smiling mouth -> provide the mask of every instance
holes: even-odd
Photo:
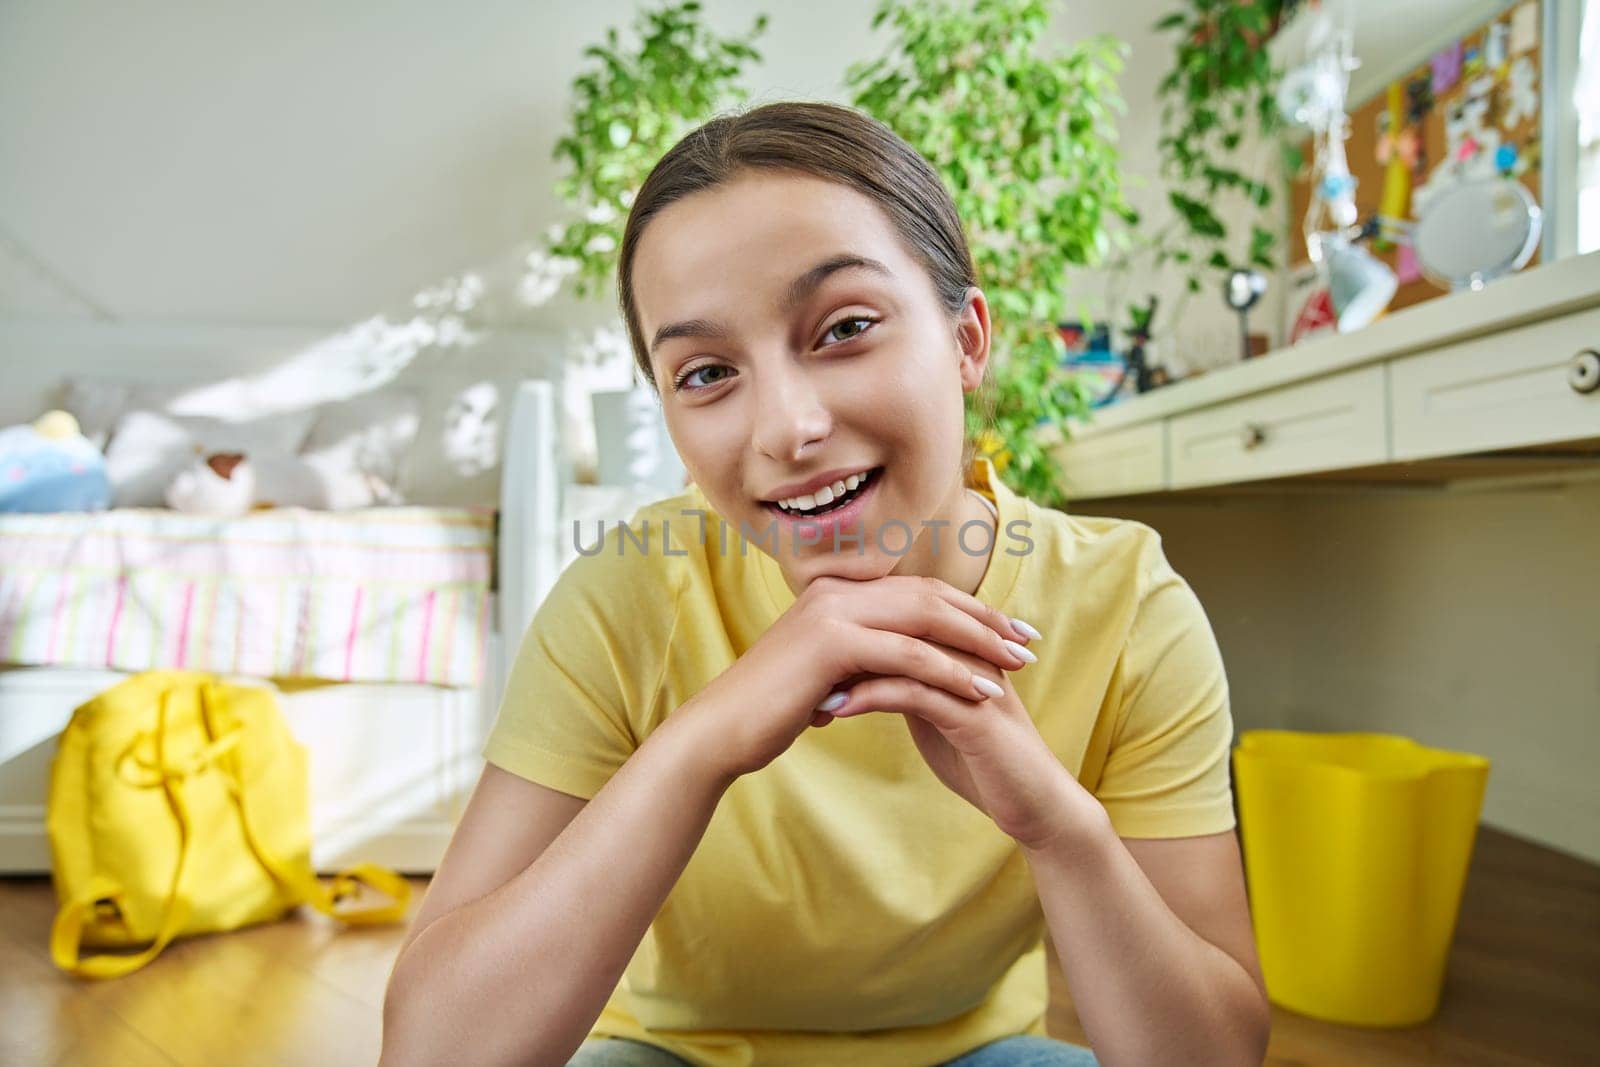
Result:
[[[842,495],[835,497],[825,504],[814,504],[809,510],[772,501],[763,501],[763,506],[786,517],[795,518],[810,518],[823,516],[847,506],[876,483],[884,468],[880,466],[872,468],[863,475],[855,487],[846,489]]]

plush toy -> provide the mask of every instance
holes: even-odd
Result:
[[[293,507],[330,511],[406,503],[399,489],[407,469],[406,457],[421,421],[416,397],[405,390],[384,390],[311,409],[297,409],[244,419],[227,418],[219,414],[179,414],[153,405],[162,398],[147,396],[143,405],[117,411],[117,395],[98,400],[94,390],[81,387],[75,391],[87,426],[95,413],[106,429],[105,462],[114,507],[145,508],[167,507],[193,514],[235,517],[260,508]]]
[[[0,428],[0,512],[34,512],[102,511],[110,505],[111,493],[103,456],[98,448],[80,433],[76,418],[64,411],[50,411],[31,424]]]
[[[168,506],[181,512],[228,517],[237,517],[250,511],[254,505],[256,484],[253,467],[242,453],[221,453],[209,457],[179,472],[166,490],[165,497]]]

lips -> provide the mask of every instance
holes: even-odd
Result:
[[[858,486],[854,496],[841,506],[836,506],[827,511],[811,515],[804,515],[788,512],[771,502],[763,502],[762,507],[777,520],[781,528],[797,536],[803,534],[809,542],[821,545],[828,535],[849,529],[857,523],[876,494],[884,477],[884,467],[872,468],[866,482]]]
[[[792,502],[797,498],[804,498],[814,496],[824,489],[839,486],[852,478],[861,478],[874,468],[865,466],[839,468],[813,476],[805,481],[793,483],[771,490],[766,497],[761,498],[763,503],[779,503]],[[842,495],[844,490],[855,486],[842,486],[836,495]]]
[[[763,502],[775,506],[785,513],[798,518],[815,517],[842,506],[841,501],[847,502],[866,488],[881,471],[882,467],[871,467],[856,473],[852,473],[828,483],[821,484],[810,493]]]

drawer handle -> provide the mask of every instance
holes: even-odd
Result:
[[[1265,443],[1267,435],[1265,427],[1259,424],[1245,424],[1241,432],[1241,445],[1246,450],[1253,450]]]
[[[1591,393],[1600,388],[1600,352],[1587,349],[1578,352],[1571,361],[1568,372],[1568,383],[1573,390],[1581,394]]]

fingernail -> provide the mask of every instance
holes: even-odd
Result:
[[[1023,646],[1013,641],[1003,640],[1005,647],[1027,663],[1032,663],[1037,662],[1037,656]]]
[[[1026,638],[1033,639],[1040,639],[1042,636],[1035,628],[1026,622],[1012,617],[1010,621],[1017,633]]]
[[[847,702],[848,698],[848,691],[842,692],[834,692],[818,705],[817,710],[832,712],[837,709]]]
[[[973,684],[980,692],[990,697],[1001,697],[1004,692],[1003,688],[994,682],[980,675],[973,675]]]

